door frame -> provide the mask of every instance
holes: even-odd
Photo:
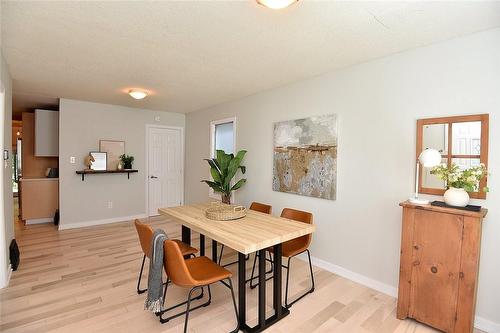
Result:
[[[216,157],[214,148],[215,140],[215,131],[216,125],[218,125],[233,122],[233,148],[235,155],[238,150],[236,145],[237,143],[237,116],[214,120],[210,121],[209,134],[209,155],[211,159]],[[211,199],[215,199],[221,201],[220,194],[216,194],[209,186],[208,188],[208,197]],[[235,203],[236,201],[236,190],[232,194],[232,202]],[[212,179],[210,168],[208,174],[208,179]]]
[[[146,150],[145,169],[145,203],[146,213],[147,217],[154,216],[158,216],[159,214],[154,215],[150,215],[149,204],[149,159],[150,155],[149,146],[149,136],[151,129],[155,128],[160,129],[164,129],[179,130],[181,137],[180,143],[181,167],[181,191],[180,195],[181,199],[181,205],[184,205],[184,175],[185,163],[184,148],[185,144],[184,127],[179,126],[175,126],[152,124],[145,124],[145,146]]]

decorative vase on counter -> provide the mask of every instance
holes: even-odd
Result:
[[[462,188],[458,188],[450,187],[449,189],[445,191],[444,196],[444,200],[447,205],[459,207],[463,207],[467,206],[470,200],[469,194]]]
[[[231,193],[227,194],[225,193],[221,193],[221,199],[222,203],[229,204],[231,204]]]
[[[123,164],[120,160],[117,165],[117,170],[121,171],[122,169],[123,171]]]

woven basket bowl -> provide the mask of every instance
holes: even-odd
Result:
[[[211,204],[213,205],[205,210],[205,216],[209,219],[221,221],[225,221],[238,219],[242,218],[246,216],[246,208],[242,206],[231,205],[221,204]]]

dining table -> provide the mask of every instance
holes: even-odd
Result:
[[[205,210],[210,207],[212,203],[201,203],[159,209],[158,212],[162,215],[167,215],[178,221],[182,226],[182,241],[191,245],[191,230],[199,233],[199,247],[201,256],[205,256],[205,237],[212,239],[212,260],[217,263],[217,244],[220,243],[238,252],[238,322],[240,331],[251,333],[261,332],[282,319],[290,313],[288,309],[283,306],[282,295],[282,269],[276,269],[277,267],[282,268],[282,243],[315,232],[315,225],[309,224],[250,210],[246,210],[246,216],[233,220],[221,221],[209,219],[205,215]],[[247,324],[246,311],[246,256],[255,252],[259,253],[258,266],[258,323],[252,327]],[[273,305],[274,313],[266,319],[266,255],[265,250],[273,247],[274,258],[273,267]]]

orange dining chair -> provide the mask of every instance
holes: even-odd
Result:
[[[273,207],[269,205],[256,202],[252,202],[252,203],[249,208],[251,210],[267,214],[271,214],[272,208]],[[224,244],[222,244],[219,256],[218,263],[220,266],[223,254],[224,248]],[[234,264],[238,263],[237,259],[236,261],[228,263],[224,265],[221,266],[225,267]],[[248,260],[249,256],[247,255],[245,259]]]
[[[147,291],[147,289],[140,289],[140,285],[142,277],[146,257],[150,259],[151,244],[153,237],[154,232],[151,226],[143,223],[136,219],[134,222],[139,238],[140,243],[143,253],[143,257],[140,271],[137,284],[137,293],[141,294]],[[197,249],[190,246],[184,243],[179,240],[172,240],[177,243],[178,243],[182,253],[186,256],[194,256],[198,251]]]
[[[312,239],[312,234],[308,234],[282,243],[282,256],[287,258],[287,265],[281,265],[287,270],[285,298],[285,306],[288,308],[308,294],[313,292],[315,288],[314,276],[312,266],[310,252],[308,248]],[[292,302],[288,303],[289,278],[291,259],[296,256],[305,252],[307,253],[311,278],[311,288]],[[313,224],[313,215],[308,212],[288,208],[284,208],[280,216],[289,219],[309,224]],[[257,286],[252,284],[255,266],[255,259],[250,280],[251,287],[252,289]],[[266,249],[268,251],[272,253],[274,249],[271,247]]]
[[[231,279],[232,273],[214,262],[205,256],[191,258],[186,260],[177,242],[169,240],[165,240],[164,245],[164,265],[165,271],[171,282],[179,287],[190,288],[187,301],[182,304],[187,304],[186,310],[166,318],[162,317],[169,309],[161,311],[159,315],[161,323],[165,323],[172,319],[185,314],[184,333],[187,333],[188,321],[190,312],[199,308],[207,306],[211,303],[211,294],[210,285],[219,282],[230,288],[234,308],[237,322],[238,322],[238,313]],[[201,295],[205,286],[208,290],[208,301],[195,307],[191,308],[191,301],[196,299],[192,297],[195,290],[201,289]],[[239,328],[239,322],[236,328],[233,332],[238,332]],[[168,286],[169,285],[165,285],[165,290]]]

